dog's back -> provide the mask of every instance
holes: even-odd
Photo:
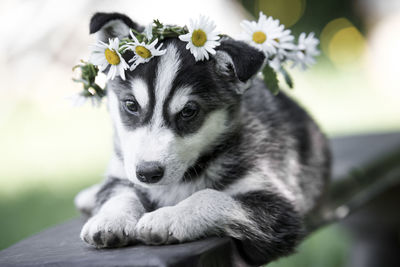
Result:
[[[327,184],[330,172],[330,153],[327,139],[316,124],[304,109],[282,92],[274,96],[266,87],[263,81],[256,79],[251,87],[244,93],[242,103],[242,119],[245,130],[244,134],[254,139],[255,150],[248,148],[252,153],[246,156],[258,159],[263,158],[270,168],[279,175],[278,179],[284,182],[289,188],[290,194],[286,194],[294,199],[295,204],[301,213],[308,212],[318,204],[318,199],[322,195]]]

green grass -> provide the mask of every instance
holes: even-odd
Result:
[[[282,258],[275,262],[267,266],[271,267],[284,267],[288,266],[303,267],[334,267],[345,266],[348,256],[351,242],[343,229],[335,225],[320,230],[314,233],[309,237],[300,245],[296,254],[286,258]]]
[[[82,189],[101,180],[102,167],[90,172],[83,170],[79,172],[74,171],[66,172],[65,176],[61,175],[53,175],[50,177],[32,177],[39,182],[20,188],[18,192],[7,192],[0,195],[0,250],[5,248],[24,238],[40,231],[48,227],[62,222],[79,215],[73,204],[73,197]],[[71,176],[80,181],[67,184],[66,182]]]
[[[21,100],[8,110],[8,116],[0,118],[1,127],[0,136],[0,146],[2,150],[0,157],[0,208],[0,249],[6,248],[17,241],[48,227],[79,215],[73,205],[73,198],[81,189],[101,180],[107,165],[107,161],[110,153],[111,135],[107,115],[104,108],[99,110],[87,108],[75,109],[66,105],[60,108],[51,106],[45,110],[31,102],[26,100]]]
[[[77,191],[73,189],[65,190],[61,192],[57,192],[45,187],[34,187],[30,190],[25,192],[20,192],[17,196],[11,197],[2,197],[0,204],[0,211],[2,219],[0,221],[1,234],[0,245],[0,249],[5,248],[14,243],[24,238],[45,228],[64,221],[77,215],[77,214],[71,202],[73,196]]]

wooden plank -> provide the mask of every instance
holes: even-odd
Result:
[[[40,233],[26,239],[0,252],[0,266],[109,266],[209,266],[232,266],[230,255],[232,248],[232,241],[228,238],[210,238],[191,243],[163,246],[148,246],[140,245],[116,249],[96,249],[81,241],[79,237],[80,230],[84,223],[84,219],[74,219],[65,223],[46,230]]]

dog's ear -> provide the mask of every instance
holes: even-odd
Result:
[[[137,23],[133,22],[130,18],[123,14],[117,13],[95,13],[90,20],[90,24],[89,28],[90,34],[96,33],[97,39],[104,42],[108,42],[108,39],[117,37],[120,39],[129,36],[129,31],[131,28],[141,32],[144,28],[140,26]]]
[[[216,65],[216,71],[227,78],[231,81],[236,81],[240,88],[239,90],[241,94],[245,90],[246,86],[245,86],[248,81],[259,72],[263,65],[265,58],[265,54],[244,42],[234,40],[230,38],[224,38],[221,42],[220,46],[216,47],[217,52],[214,58]]]

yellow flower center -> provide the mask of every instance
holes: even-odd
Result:
[[[258,32],[254,32],[252,38],[254,42],[260,44],[264,43],[267,37],[265,33],[261,31],[256,31]]]
[[[118,65],[120,63],[120,59],[116,51],[112,50],[111,50],[108,48],[104,51],[106,59],[110,64],[114,65]]]
[[[143,46],[136,46],[135,50],[136,54],[140,56],[141,57],[146,59],[151,57],[152,55],[150,51],[150,50]]]
[[[191,39],[194,46],[195,45],[197,47],[203,47],[207,40],[207,36],[205,32],[203,30],[199,29],[194,31],[193,32]]]

